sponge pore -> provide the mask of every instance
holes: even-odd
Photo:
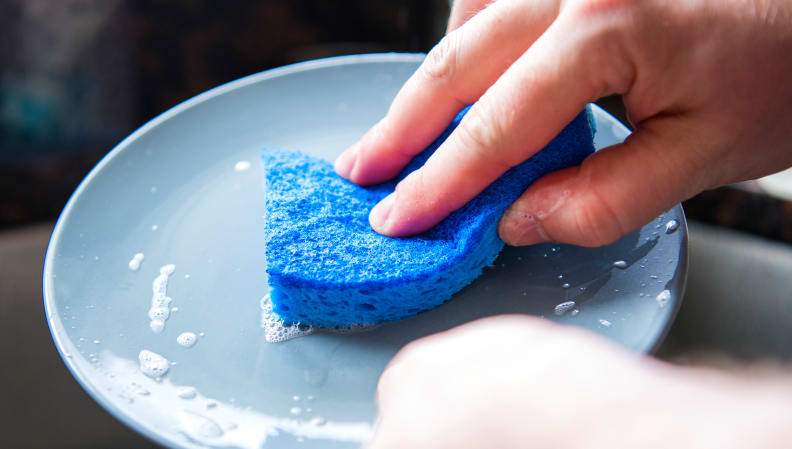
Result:
[[[546,173],[578,164],[593,151],[593,128],[590,110],[586,108],[546,147],[525,162],[509,170],[480,194],[429,231],[409,238],[390,238],[373,232],[368,221],[368,213],[376,203],[394,190],[397,182],[422,165],[455,128],[466,111],[462,111],[438,139],[412,160],[399,176],[392,181],[369,187],[357,186],[337,176],[329,162],[297,152],[265,149],[262,153],[265,195],[265,247],[268,279],[273,310],[287,324],[297,323],[325,327],[375,324],[398,320],[438,306],[481,274],[484,267],[493,263],[505,243],[497,235],[497,223],[504,210],[533,182]]]

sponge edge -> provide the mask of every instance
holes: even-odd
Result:
[[[588,106],[546,147],[527,161],[509,170],[475,198],[427,232],[408,238],[390,238],[378,234],[370,228],[367,214],[376,203],[394,190],[397,182],[422,165],[459,123],[466,110],[461,112],[439,138],[413,160],[395,180],[367,188],[352,184],[336,175],[330,163],[295,151],[263,150],[262,157],[266,201],[265,240],[268,279],[273,310],[287,324],[298,323],[326,327],[375,324],[398,320],[438,306],[481,274],[483,268],[493,262],[504,245],[497,233],[498,220],[507,207],[533,182],[546,173],[578,164],[593,151],[593,120]]]

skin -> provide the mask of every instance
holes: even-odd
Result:
[[[588,103],[606,95],[621,94],[636,131],[624,142],[590,156],[581,165],[548,175],[536,182],[507,210],[500,222],[499,234],[510,245],[527,245],[549,240],[592,247],[607,244],[633,231],[678,202],[709,188],[770,174],[792,165],[792,82],[792,1],[786,0],[498,0],[460,24],[467,16],[485,6],[479,1],[458,1],[452,14],[451,32],[430,52],[423,64],[402,88],[385,117],[335,161],[338,174],[363,186],[393,178],[414,155],[435,139],[464,105],[476,102],[457,129],[423,167],[406,178],[369,214],[372,228],[388,236],[406,236],[426,230],[474,197],[507,169],[527,159],[552,139]]]
[[[550,174],[533,184],[506,212],[498,225],[501,238],[510,245],[526,245],[549,241],[591,246],[605,245],[636,229],[680,201],[707,189],[772,173],[792,165],[792,5],[791,0],[459,0],[453,5],[448,33],[400,91],[386,116],[335,162],[338,174],[364,186],[390,179],[439,134],[464,105],[476,103],[452,135],[421,168],[400,182],[395,192],[370,211],[370,223],[376,231],[389,236],[406,236],[426,230],[471,199],[501,174],[537,152],[589,102],[610,94],[621,94],[635,131],[625,142],[595,153],[578,166]],[[765,448],[788,447],[792,437],[788,422],[792,414],[792,390],[789,379],[748,379],[707,370],[675,367],[649,358],[628,354],[595,336],[528,318],[500,317],[473,323],[412,343],[399,353],[383,374],[378,388],[379,420],[369,448],[587,448]]]
[[[482,320],[412,343],[397,355],[381,377],[377,396],[380,413],[374,436],[366,449],[460,449],[501,448],[568,449],[671,448],[768,449],[789,447],[792,436],[789,420],[792,415],[792,383],[782,378],[759,379],[729,375],[709,369],[676,367],[644,356],[628,353],[605,340],[582,330],[569,329],[533,318],[509,316]]]

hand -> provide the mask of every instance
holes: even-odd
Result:
[[[382,182],[395,176],[413,156],[434,140],[463,106],[476,102],[453,134],[421,168],[400,182],[395,191],[372,210],[369,219],[375,231],[392,236],[406,236],[428,229],[475,196],[509,168],[526,160],[550,141],[587,103],[610,94],[622,94],[635,131],[625,142],[595,153],[578,166],[547,175],[535,183],[507,210],[499,224],[499,234],[508,244],[525,245],[549,240],[588,246],[607,244],[636,229],[680,201],[709,188],[766,175],[792,165],[792,0],[645,0],[498,0],[463,22],[487,1],[469,0],[455,3],[449,28],[453,29],[428,55],[423,64],[401,89],[386,116],[336,161],[336,172],[353,182],[364,185]]]
[[[792,439],[788,421],[792,413],[792,389],[789,381],[754,382],[703,369],[681,368],[621,350],[613,344],[582,330],[563,327],[536,319],[515,316],[486,319],[414,342],[401,351],[381,375],[378,392],[379,419],[369,449],[562,448],[566,449],[669,448],[785,448]]]

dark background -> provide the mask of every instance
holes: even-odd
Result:
[[[92,166],[118,142],[151,118],[182,101],[215,86],[263,70],[304,60],[346,54],[381,52],[425,52],[443,35],[449,2],[442,0],[340,1],[300,0],[234,1],[185,0],[166,1],[82,0],[0,0],[0,197],[0,229],[56,218],[72,191]]]
[[[41,271],[44,252],[55,219],[78,183],[101,158],[128,134],[161,112],[209,88],[262,70],[304,60],[347,54],[396,51],[426,52],[443,36],[448,10],[448,0],[379,0],[357,1],[305,0],[214,1],[208,0],[0,0],[0,355],[0,448],[142,448],[155,446],[118,423],[89,398],[70,375],[52,345],[41,306]],[[792,248],[783,242],[792,242],[792,202],[771,198],[750,184],[703,193],[684,204],[687,215],[697,220],[691,227],[691,262],[688,289],[680,315],[659,356],[671,360],[701,348],[748,360],[763,358],[782,360],[792,358],[790,322],[792,318]],[[620,99],[614,96],[599,103],[624,120]]]

